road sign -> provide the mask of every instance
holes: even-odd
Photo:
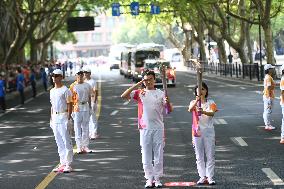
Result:
[[[112,16],[120,16],[120,4],[118,3],[112,3]]]
[[[152,4],[151,5],[151,14],[160,14],[160,6],[159,6]]]
[[[133,2],[130,4],[131,14],[135,16],[138,15],[139,15],[139,3],[137,2]]]

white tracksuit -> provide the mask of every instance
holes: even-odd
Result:
[[[69,165],[72,163],[73,157],[73,150],[71,138],[68,131],[67,125],[68,121],[67,108],[67,102],[71,102],[71,98],[72,96],[70,90],[65,86],[60,87],[62,88],[55,88],[51,89],[50,94],[50,101],[52,105],[52,110],[53,114],[51,116],[51,121],[50,123],[54,133],[55,138],[58,148],[58,153],[60,157],[60,164],[63,165]]]
[[[264,80],[264,87],[263,96],[264,108],[263,117],[265,125],[266,126],[271,126],[272,124],[272,120],[271,116],[272,112],[274,97],[274,92],[275,82],[274,82],[272,77],[268,74],[266,74]],[[270,92],[268,89],[269,86],[273,88],[272,89]]]
[[[81,149],[89,146],[89,126],[90,114],[90,110],[88,102],[90,97],[90,89],[91,91],[90,85],[86,83],[81,83],[83,84],[75,84],[72,88],[71,86],[71,90],[73,94],[73,101],[75,97],[75,101],[73,105],[74,110],[72,114],[74,121],[75,141],[76,141],[77,149]]]
[[[153,90],[144,90],[146,94],[141,94],[140,90],[133,91],[131,94],[131,98],[141,103],[143,110],[140,111],[141,115],[138,115],[139,119],[140,137],[140,141],[142,157],[142,162],[145,175],[145,178],[150,180],[154,179],[158,180],[163,174],[163,155],[165,142],[164,139],[164,125],[163,121],[164,101],[164,92],[158,89]],[[153,163],[153,156],[154,158],[154,166]]]
[[[215,133],[213,124],[214,122],[213,117],[207,116],[203,114],[199,117],[199,124],[201,135],[200,137],[193,137],[193,142],[195,147],[196,161],[199,176],[202,178],[206,177],[210,179],[213,179],[214,175],[215,161]],[[207,100],[207,102],[203,104],[202,105],[203,110],[206,111],[212,111],[212,104],[215,104],[213,100]],[[207,160],[205,163],[205,155]]]
[[[92,101],[91,108],[92,106],[90,113],[91,113],[90,117],[89,126],[89,133],[90,137],[92,137],[98,134],[98,124],[96,116],[96,110],[97,104]],[[96,81],[93,79],[87,80],[87,79],[84,81],[90,85],[92,90],[95,88],[96,88]]]

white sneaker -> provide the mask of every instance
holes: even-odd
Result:
[[[208,179],[208,184],[211,185],[215,185],[217,183],[211,178]]]
[[[276,128],[270,125],[271,126],[265,126],[265,130],[272,131],[270,130],[275,130]]]
[[[63,171],[65,167],[65,165],[60,165],[52,170],[54,171],[52,172],[63,172]]]
[[[71,166],[65,166],[63,170],[63,173],[70,173],[72,170]]]
[[[204,178],[201,178],[197,181],[197,185],[201,185],[209,183],[208,182],[206,177],[202,177]]]
[[[160,180],[155,180],[154,182],[155,184],[156,189],[157,188],[161,188],[163,186]]]
[[[153,181],[149,179],[146,181],[145,188],[153,188]]]

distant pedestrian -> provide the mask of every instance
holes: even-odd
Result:
[[[273,66],[270,64],[266,64],[264,67],[265,72],[264,85],[263,97],[264,107],[263,117],[265,125],[265,130],[269,131],[277,129],[273,126],[272,125],[272,120],[271,116],[273,107],[273,103],[275,95],[275,83],[272,77],[274,70],[274,66]]]
[[[41,78],[45,91],[47,91],[47,84],[48,80],[46,72],[43,67],[42,69],[41,67],[40,72]]]
[[[72,171],[71,164],[73,160],[73,152],[72,141],[68,129],[68,122],[71,118],[72,108],[72,95],[70,90],[66,86],[62,84],[63,74],[61,70],[57,69],[53,71],[52,75],[55,85],[50,91],[51,113],[51,119],[50,123],[55,137],[56,143],[58,147],[58,151],[60,159],[60,163],[58,167],[52,170],[55,172],[61,172],[68,173]]]
[[[196,99],[191,101],[188,110],[190,112],[197,111],[195,112],[201,111],[201,116],[197,119],[199,119],[198,124],[200,131],[200,136],[193,136],[193,143],[195,150],[196,157],[196,161],[198,172],[200,178],[196,183],[200,185],[204,184],[209,183],[210,186],[215,184],[214,178],[215,160],[215,132],[213,122],[214,124],[214,118],[213,120],[214,115],[217,110],[217,107],[215,103],[212,99],[208,99],[208,88],[206,84],[202,82],[201,96],[198,96],[198,86],[195,87],[195,93]],[[201,99],[201,107],[199,110],[197,104]]]
[[[280,85],[281,94],[280,97],[280,103],[282,110],[282,119],[281,132],[281,136],[280,143],[283,144],[284,144],[284,64],[283,64],[280,69],[282,74]]]
[[[7,111],[6,110],[6,104],[5,100],[6,90],[6,86],[5,81],[1,73],[0,75],[0,105],[3,112]]]
[[[138,104],[138,126],[140,133],[140,141],[142,157],[142,162],[146,180],[145,188],[152,188],[153,186],[158,187],[163,187],[160,179],[163,175],[163,158],[165,141],[164,136],[164,130],[163,113],[165,110],[165,106],[169,103],[168,98],[165,98],[165,93],[159,89],[155,89],[155,73],[152,71],[147,71],[143,77],[143,80],[135,84],[124,92],[121,96],[124,99],[130,100],[131,99],[135,100]],[[137,87],[144,84],[146,88],[141,89],[137,89]],[[172,110],[172,105],[170,109]]]
[[[24,104],[25,99],[24,90],[25,85],[24,81],[25,83],[24,75],[22,73],[21,68],[17,68],[17,72],[16,83],[17,91],[19,92],[20,96],[20,103],[23,104]]]
[[[74,124],[75,138],[77,149],[77,153],[80,154],[85,153],[89,153],[93,152],[89,149],[89,122],[90,118],[91,100],[91,89],[90,85],[84,82],[84,75],[83,70],[79,70],[76,74],[76,80],[77,81],[72,84],[71,83],[70,89],[72,93],[73,107],[73,116]]]
[[[97,103],[98,93],[97,84],[95,80],[91,78],[91,69],[87,68],[84,69],[85,82],[89,84],[91,87],[91,114],[89,124],[89,135],[91,140],[95,139],[99,137],[98,132],[98,122],[96,117]]]
[[[34,69],[32,67],[30,75],[30,80],[29,78],[31,85],[33,94],[33,98],[35,98],[37,93],[36,86],[36,74]]]

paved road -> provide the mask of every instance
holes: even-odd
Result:
[[[139,142],[139,135],[136,122],[137,112],[136,104],[123,101],[119,97],[123,90],[131,85],[131,81],[119,75],[117,70],[110,71],[102,68],[96,71],[96,79],[100,78],[102,103],[99,119],[101,138],[91,142],[91,147],[96,152],[92,154],[74,156],[73,172],[69,174],[55,174],[50,172],[58,163],[57,149],[52,132],[49,126],[49,112],[50,106],[48,98],[48,93],[44,93],[39,97],[1,117],[0,118],[0,188],[10,189],[19,188],[23,189],[40,188],[56,189],[61,188],[132,189],[144,187],[144,183]],[[219,108],[215,123],[217,144],[216,153],[216,179],[217,185],[209,188],[281,188],[284,178],[283,166],[284,162],[284,146],[279,144],[280,136],[281,112],[278,99],[276,99],[273,116],[274,124],[279,129],[271,132],[265,132],[262,117],[262,97],[260,93],[262,89],[260,85],[243,82],[230,81],[215,77],[205,77],[205,81],[209,86],[209,96],[215,100]],[[164,166],[165,176],[162,183],[197,181],[198,177],[195,162],[195,157],[191,142],[191,116],[187,111],[187,107],[193,96],[193,88],[196,82],[195,75],[185,72],[178,72],[178,83],[176,88],[169,88],[169,94],[174,105],[174,112],[165,118],[166,134],[166,141]],[[168,188],[191,188],[189,187],[164,187]],[[280,94],[278,89],[275,94]]]

